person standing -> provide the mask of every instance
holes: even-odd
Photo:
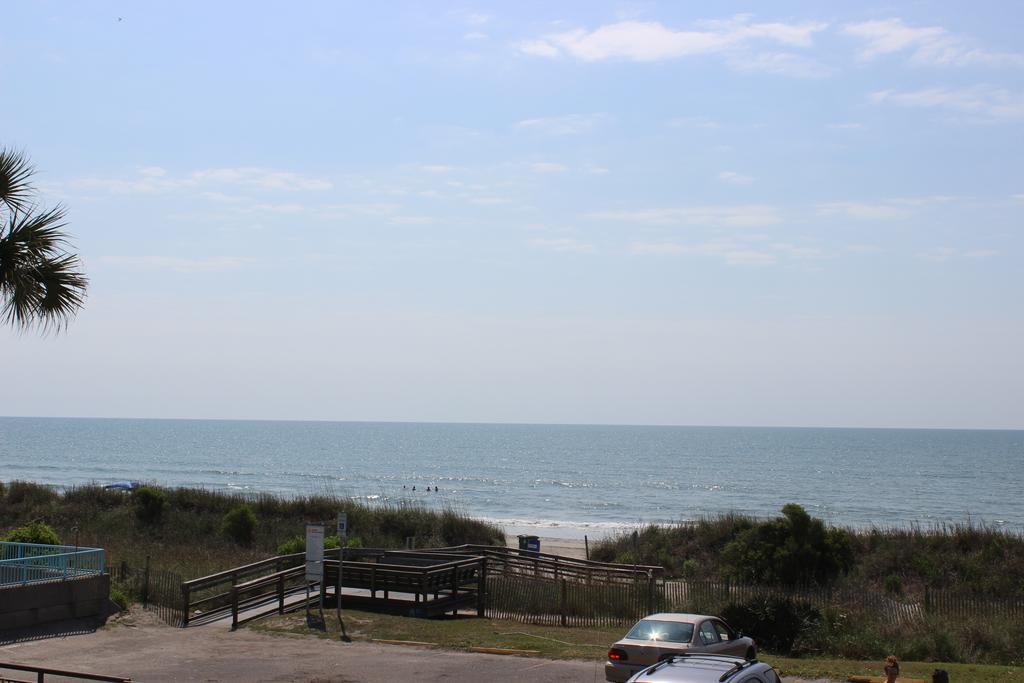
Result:
[[[895,655],[889,655],[886,659],[886,663],[884,669],[885,677],[886,675],[885,683],[896,683],[898,677],[900,673],[900,668],[899,663]]]

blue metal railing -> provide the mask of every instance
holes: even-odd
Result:
[[[104,549],[69,546],[6,542],[0,542],[0,586],[15,585],[47,581],[61,581],[78,577],[102,574],[105,568]]]

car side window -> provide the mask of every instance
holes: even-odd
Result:
[[[719,621],[715,621],[713,624],[718,633],[718,634],[722,641],[730,641],[736,638],[735,634],[723,623]]]
[[[709,621],[704,621],[700,627],[700,637],[703,644],[712,644],[719,641],[718,635],[713,624]]]

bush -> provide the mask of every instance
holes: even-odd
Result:
[[[55,545],[60,545],[60,539],[55,531],[49,526],[43,522],[35,521],[13,530],[2,539],[8,542],[29,543]]]
[[[295,535],[279,545],[276,551],[278,555],[286,555],[305,552],[306,546],[305,537],[301,535]],[[337,535],[333,535],[324,537],[324,549],[335,549],[339,547],[339,540]],[[347,547],[351,547],[351,541]]]
[[[759,583],[792,585],[811,582],[827,582],[850,569],[854,560],[852,540],[849,533],[842,529],[826,528],[820,519],[813,518],[798,504],[787,504],[782,509],[783,517],[765,522],[759,522],[736,536],[723,550],[723,561],[729,574],[741,580]]]
[[[757,598],[742,604],[732,603],[724,608],[721,615],[732,627],[754,638],[760,647],[774,653],[786,655],[794,654],[794,646],[802,636],[817,629],[821,623],[822,616],[819,610],[809,603],[788,598],[769,597]]]
[[[109,600],[117,606],[119,611],[126,611],[130,605],[130,601],[126,594],[117,588],[110,588]]]
[[[135,513],[137,518],[145,524],[159,524],[162,520],[163,514],[167,504],[167,496],[165,492],[159,489],[147,486],[143,486],[134,493]]]
[[[248,504],[242,503],[230,510],[223,519],[222,528],[223,535],[241,545],[247,546],[252,544],[255,539],[255,531],[257,523],[256,515],[251,509]]]

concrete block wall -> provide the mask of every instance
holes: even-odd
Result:
[[[85,577],[56,582],[0,587],[0,631],[26,628],[68,620],[93,617],[102,622],[107,619],[110,588],[110,576],[104,575]]]

